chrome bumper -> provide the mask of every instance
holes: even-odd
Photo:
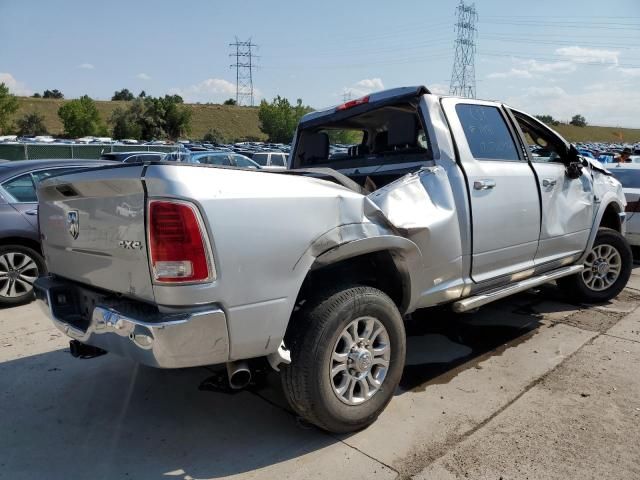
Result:
[[[105,295],[76,283],[48,276],[37,279],[34,288],[38,303],[57,328],[71,338],[107,351],[127,357],[145,365],[162,368],[179,368],[228,362],[229,356],[229,341],[225,314],[220,308],[164,313],[147,313],[150,307],[140,308],[143,304],[129,301],[114,303]]]

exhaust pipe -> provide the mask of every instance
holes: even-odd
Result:
[[[107,353],[105,350],[89,345],[80,342],[76,340],[71,340],[69,346],[71,355],[75,358],[88,359],[97,357],[103,355]]]
[[[236,362],[230,362],[226,364],[229,384],[232,389],[241,389],[246,387],[250,383],[252,375],[248,365],[246,361],[238,361]]]

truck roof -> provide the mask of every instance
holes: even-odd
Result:
[[[402,87],[384,90],[372,93],[364,97],[354,100],[342,104],[311,112],[302,117],[300,122],[300,126],[307,127],[317,123],[321,123],[325,117],[332,116],[341,111],[345,111],[345,116],[349,116],[352,114],[349,109],[355,107],[360,107],[366,105],[370,108],[376,108],[382,104],[405,100],[411,100],[419,96],[431,93],[426,86],[412,86],[410,87]]]

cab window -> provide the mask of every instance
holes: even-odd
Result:
[[[470,104],[457,104],[456,110],[472,155],[475,159],[480,160],[521,161],[516,145],[503,116],[499,109],[493,106]]]
[[[518,112],[512,111],[517,122],[523,134],[530,157],[533,162],[550,162],[563,163],[563,159],[561,153],[564,149],[561,140],[550,132],[547,128],[534,119]]]

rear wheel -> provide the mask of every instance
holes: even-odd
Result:
[[[20,304],[33,299],[33,284],[40,274],[45,271],[45,262],[41,255],[33,249],[27,247],[16,245],[0,246],[0,306],[10,306]]]
[[[292,326],[285,342],[291,352],[291,364],[283,368],[282,379],[285,394],[291,406],[298,414],[319,427],[332,432],[341,433],[359,430],[371,424],[389,403],[400,380],[404,365],[406,345],[405,333],[402,318],[394,302],[383,292],[372,287],[352,286],[326,295],[311,301]]]
[[[574,299],[582,302],[591,303],[605,302],[615,297],[623,290],[627,283],[631,273],[633,258],[631,250],[625,238],[617,231],[606,228],[600,228],[591,251],[587,254],[584,264],[584,270],[579,274],[558,280],[557,284]]]

